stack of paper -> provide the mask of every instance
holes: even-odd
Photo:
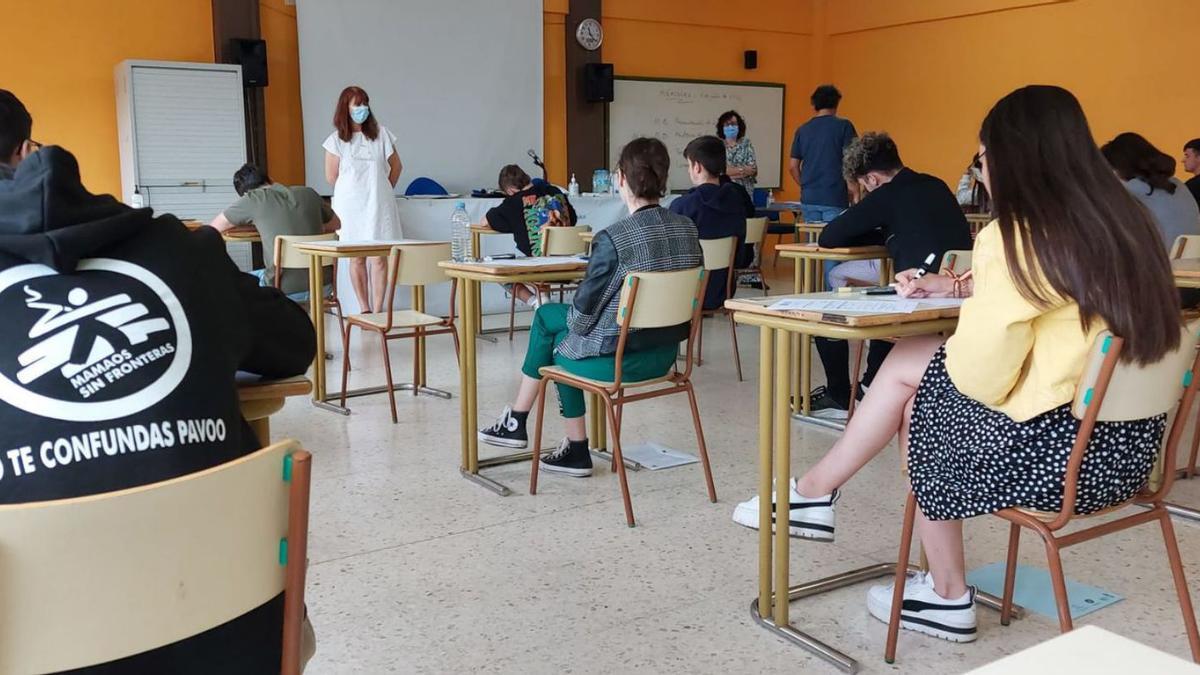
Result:
[[[911,313],[919,309],[928,309],[959,306],[963,299],[948,298],[940,299],[910,299],[897,296],[872,296],[859,299],[791,298],[780,299],[766,308],[776,311],[804,311],[828,313],[869,314],[894,313]]]

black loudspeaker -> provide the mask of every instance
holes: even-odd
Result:
[[[746,50],[744,53],[744,65],[745,69],[752,70],[757,68],[758,62],[757,50]]]
[[[584,86],[585,98],[587,102],[612,102],[614,98],[614,88],[613,84],[614,74],[613,65],[609,63],[589,63],[584,65]]]
[[[268,74],[266,44],[264,40],[258,39],[245,39],[235,38],[230,40],[230,61],[242,65],[243,83],[245,87],[264,87],[268,85]]]

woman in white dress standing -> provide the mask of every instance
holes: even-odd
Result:
[[[326,181],[335,187],[331,206],[342,222],[341,239],[350,241],[401,239],[402,233],[394,189],[403,166],[395,148],[396,136],[378,123],[369,106],[369,96],[361,87],[351,86],[344,89],[339,97],[333,120],[335,131],[324,141]],[[351,281],[362,312],[383,311],[387,278],[385,257],[351,258],[350,267]]]

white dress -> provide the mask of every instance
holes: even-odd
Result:
[[[332,199],[332,208],[342,222],[340,239],[348,241],[403,239],[396,197],[388,180],[390,170],[388,159],[395,150],[395,136],[382,125],[376,138],[372,141],[360,132],[355,132],[349,141],[342,141],[335,130],[324,142],[322,147],[339,158],[339,170]]]

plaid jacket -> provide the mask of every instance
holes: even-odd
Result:
[[[639,210],[598,233],[593,240],[589,265],[568,313],[569,334],[556,347],[557,353],[567,358],[578,359],[615,353],[620,331],[617,315],[621,287],[627,275],[632,272],[669,271],[698,267],[703,262],[696,227],[690,219],[657,206]]]

